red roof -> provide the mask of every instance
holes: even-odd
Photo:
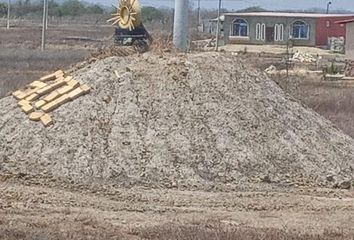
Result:
[[[349,23],[354,22],[354,18],[353,18],[351,19],[350,19],[338,21],[334,22],[337,24],[345,24]]]

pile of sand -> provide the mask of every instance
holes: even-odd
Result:
[[[305,108],[285,95],[277,85],[263,74],[248,68],[236,57],[228,54],[206,53],[174,56],[147,53],[126,57],[112,57],[92,63],[72,74],[81,82],[89,84],[93,88],[91,93],[65,105],[55,111],[55,125],[46,129],[40,124],[29,121],[16,105],[16,101],[11,96],[0,100],[0,172],[13,174],[20,173],[70,179],[75,182],[104,182],[122,186],[177,187],[183,189],[224,189],[249,186],[257,183],[264,182],[279,186],[310,184],[323,185],[333,185],[333,181],[353,179],[354,157],[354,141],[317,114]]]

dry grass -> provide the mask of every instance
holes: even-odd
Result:
[[[3,240],[85,240],[89,239],[93,240],[95,239],[99,240],[100,239],[104,240],[117,239],[124,239],[121,237],[119,237],[119,233],[112,232],[108,233],[104,231],[90,228],[81,228],[83,229],[78,229],[74,231],[59,230],[55,231],[33,231],[33,229],[25,229],[21,230],[7,229],[0,230],[0,239]]]
[[[89,56],[89,52],[85,50],[58,50],[54,49],[43,52],[39,50],[23,49],[18,48],[16,49],[0,49],[0,98],[4,96],[9,92],[14,90],[42,76],[47,73],[57,69],[66,68],[75,63],[82,61]]]
[[[96,216],[84,213],[74,214],[70,208],[60,212],[55,218],[51,218],[51,213],[46,214],[39,218],[29,218],[27,215],[17,220],[13,220],[6,219],[7,216],[11,216],[11,214],[5,215],[5,219],[0,222],[0,240],[72,240],[101,239],[109,240],[114,239],[122,239],[123,234],[121,232],[118,228],[107,222],[97,220]]]
[[[109,229],[96,226],[81,226],[76,229],[61,229],[57,228],[51,229],[52,228],[41,229],[30,227],[18,229],[20,228],[12,228],[0,229],[0,239],[3,240],[85,240],[89,239],[93,240],[95,239],[100,240],[123,239],[121,233],[112,229]]]
[[[272,75],[272,78],[283,90],[306,106],[312,109],[332,122],[336,127],[340,129],[345,133],[354,138],[354,95],[354,86],[342,87],[335,86],[335,83],[331,86],[322,81],[313,79],[309,76],[305,78],[301,76],[292,76],[288,77],[278,74],[276,75]]]
[[[144,228],[134,228],[123,232],[118,227],[108,224],[103,224],[91,219],[83,221],[78,221],[69,226],[65,226],[61,223],[50,225],[45,223],[39,224],[30,224],[27,226],[22,226],[0,227],[0,240],[82,240],[86,239],[99,240],[124,239],[157,240],[251,240],[354,240],[354,235],[345,234],[343,231],[326,231],[320,234],[307,234],[300,231],[296,231],[273,229],[259,229],[247,227],[228,226],[224,224],[212,222],[189,224],[172,223]]]
[[[40,51],[41,37],[41,29],[39,25],[31,24],[25,27],[13,27],[9,30],[0,27],[0,98],[10,91],[22,86],[31,81],[32,81],[45,74],[60,68],[69,68],[71,65],[82,61],[90,55],[90,52],[103,46],[111,42],[111,38],[114,32],[113,28],[109,26],[102,26],[82,25],[78,26],[68,25],[50,26],[47,35],[47,49],[44,53]],[[86,39],[91,41],[84,41]]]
[[[107,26],[71,25],[63,26],[49,26],[47,33],[47,44],[53,48],[61,47],[62,48],[95,48],[108,43],[114,32],[114,28]],[[0,27],[0,46],[3,48],[14,48],[21,47],[19,48],[38,49],[41,45],[41,29],[40,25],[32,25],[34,26],[20,27],[14,27],[8,30]],[[91,39],[91,42],[79,40],[82,39]],[[72,37],[81,37],[77,39],[72,39]]]
[[[341,88],[321,86],[301,86],[300,91],[302,92],[300,100],[305,104],[316,111],[316,112],[330,120],[333,124],[347,134],[354,138],[354,107],[354,97],[353,93],[354,89],[353,87],[347,88]]]
[[[257,240],[342,240],[346,239],[347,240],[354,239],[354,236],[347,235],[340,231],[336,232],[325,232],[322,234],[306,234],[299,232],[274,229],[263,229],[245,228],[233,226],[228,226],[217,223],[206,223],[194,225],[182,225],[170,223],[165,225],[146,229],[135,233],[142,239],[151,240],[194,240]]]

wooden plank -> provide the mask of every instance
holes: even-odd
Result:
[[[31,102],[38,99],[39,97],[40,96],[36,93],[34,93],[32,94],[25,98],[27,99],[24,99],[28,101]]]
[[[51,74],[45,76],[41,78],[40,77],[40,81],[45,82],[54,80],[60,77],[64,76],[64,72],[61,70],[59,70]]]
[[[53,83],[52,84],[47,86],[47,87],[42,88],[36,91],[36,93],[40,95],[41,96],[45,95],[65,85],[67,83],[63,80],[65,79],[61,79],[57,80]]]
[[[18,106],[21,107],[25,105],[30,105],[30,102],[26,100],[22,100],[18,102]]]
[[[29,119],[33,121],[40,121],[41,117],[45,114],[41,112],[33,112],[29,114]]]
[[[66,76],[64,80],[67,82],[69,82],[74,78],[72,76],[67,76],[67,78]]]
[[[18,100],[21,100],[26,98],[37,91],[37,89],[32,89],[28,91],[16,91],[14,94],[13,92],[13,96]]]
[[[80,84],[77,80],[71,79],[73,80],[68,81],[67,83],[68,85],[73,87],[74,88],[78,87]]]
[[[61,96],[57,90],[54,91],[50,93],[50,94],[45,97],[44,98],[43,100],[47,102],[50,102]]]
[[[91,87],[86,84],[81,85],[80,87],[84,92],[85,94],[90,92],[91,88]]]
[[[40,100],[38,101],[34,104],[35,108],[39,109],[47,103],[45,100]]]
[[[48,103],[41,108],[43,111],[47,113],[52,111],[64,104],[70,101],[71,100],[69,96],[66,94],[65,94],[53,101]]]
[[[40,81],[36,81],[32,82],[29,86],[32,88],[42,88],[46,86],[47,86],[47,84]]]
[[[64,78],[62,78],[57,80],[52,84],[50,85],[53,91],[54,90],[55,90],[67,84],[66,83],[64,80]]]
[[[71,100],[73,100],[85,94],[84,90],[82,89],[80,88],[82,87],[79,87],[75,89],[68,93],[68,95]]]
[[[34,111],[34,108],[30,105],[26,105],[28,104],[21,106],[22,111],[26,113],[27,114],[28,114]]]
[[[40,119],[42,123],[45,127],[47,127],[52,124],[53,124],[53,121],[50,115],[48,114],[44,114]]]
[[[65,74],[63,70],[57,70],[59,71],[55,72],[55,74],[57,78],[58,79],[62,77],[64,78]]]
[[[69,85],[65,85],[67,86],[64,86],[58,89],[57,92],[61,95],[62,95],[71,91],[75,88],[74,87]]]
[[[26,93],[22,92],[24,91],[18,90],[14,92],[13,91],[12,96],[13,96],[18,100],[24,98],[22,96]]]
[[[36,93],[40,96],[42,96],[48,94],[50,91],[51,93],[51,86],[49,85],[36,91]]]

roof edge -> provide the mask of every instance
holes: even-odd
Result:
[[[354,22],[354,18],[350,19],[338,21],[334,22],[337,24],[346,24]]]
[[[352,14],[331,14],[317,13],[313,13],[293,12],[275,12],[269,11],[271,12],[231,12],[223,13],[223,15],[228,16],[238,16],[236,15],[245,16],[251,16],[253,15],[258,16],[262,16],[267,17],[265,16],[274,17],[297,17],[312,18],[341,17],[350,17],[354,19],[354,13]]]

